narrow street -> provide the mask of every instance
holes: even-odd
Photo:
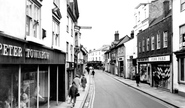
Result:
[[[173,108],[172,106],[168,105],[167,104],[156,99],[138,91],[127,86],[117,81],[109,76],[105,73],[100,70],[96,70],[96,73],[94,78],[95,86],[95,96],[93,106],[93,108]]]

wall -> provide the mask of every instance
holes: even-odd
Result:
[[[26,9],[26,1],[24,0],[25,1],[9,0],[0,0],[0,14],[1,12],[0,17],[0,31],[2,31],[7,34],[23,39],[25,38],[25,29],[26,17],[25,13],[26,15],[25,7]],[[16,13],[19,12],[19,14]]]
[[[183,25],[184,23],[185,25],[184,17],[185,19],[185,11],[181,12],[180,11],[180,0],[173,0],[173,43],[176,43],[174,44],[173,45],[173,52],[175,52],[179,50],[179,26]],[[176,56],[177,55],[173,54],[173,70],[174,74],[173,79],[174,88],[178,88],[180,92],[181,91],[185,92],[185,85],[182,85],[178,83],[178,65],[176,60],[177,60]]]
[[[147,28],[149,25],[148,19],[149,17],[149,5],[147,4],[145,5],[141,5],[135,9],[135,13],[134,14],[135,19],[134,34],[137,35],[139,31],[139,30],[143,30]],[[145,17],[145,13],[144,9],[146,9],[146,15]],[[140,21],[138,21],[138,17],[140,17],[140,19]],[[140,16],[139,15],[138,12],[140,12]],[[137,15],[137,19],[136,21],[136,17]]]

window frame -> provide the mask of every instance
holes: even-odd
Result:
[[[185,39],[183,39],[185,35],[185,24],[179,27],[179,39],[180,49],[184,49],[182,48],[185,47]],[[183,43],[183,41],[184,41],[184,42]]]
[[[139,42],[139,54],[141,51],[141,42]]]
[[[73,61],[73,45],[70,45],[71,57],[71,61]]]
[[[151,50],[155,50],[155,37],[153,36],[151,36]]]
[[[60,0],[53,0],[53,4],[59,8],[60,8]]]
[[[167,48],[168,46],[168,31],[164,31],[163,34],[163,48]],[[165,36],[165,34],[166,34],[166,35]]]
[[[147,51],[149,51],[150,45],[150,38],[148,36],[147,41]]]
[[[66,32],[69,33],[69,16],[67,16],[67,23],[66,28]]]
[[[53,32],[52,39],[52,46],[60,47],[60,22],[58,21],[53,17],[52,24],[52,34]]]
[[[145,40],[143,38],[142,43],[142,52],[145,52]]]
[[[180,0],[180,10],[182,13],[185,9],[185,0]],[[184,9],[183,7],[184,5]]]
[[[179,64],[178,69],[179,67],[178,76],[178,82],[182,84],[185,84],[185,70],[184,72],[185,68],[185,58],[184,57],[180,57],[178,61],[178,66]],[[182,70],[181,72],[182,67],[181,69],[182,65],[181,60],[183,59],[183,67],[183,71]],[[184,75],[183,80],[182,79],[182,73],[183,72]]]
[[[160,33],[158,33],[157,36],[157,49],[160,49],[161,47],[161,40]]]
[[[69,47],[69,42],[66,42],[66,61],[70,60],[68,59]]]
[[[41,5],[31,0],[27,0],[26,3],[27,1],[26,6],[26,30],[25,32],[26,36],[31,36],[37,39],[42,40],[41,31]]]

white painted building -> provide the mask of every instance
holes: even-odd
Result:
[[[134,39],[133,38],[128,41],[124,43],[125,47],[125,61],[124,59],[125,63],[125,78],[130,78],[133,71],[132,68],[133,64],[132,66],[132,61],[131,57],[133,57],[133,49],[132,49],[134,46],[133,42],[134,44]]]
[[[69,22],[68,24],[67,0],[23,0],[25,1],[0,0],[0,39],[0,60],[1,58],[0,66],[0,70],[1,76],[8,80],[3,80],[4,85],[0,84],[0,88],[8,93],[2,93],[0,98],[4,97],[3,94],[8,94],[9,90],[12,92],[10,96],[12,100],[8,103],[11,108],[15,107],[20,108],[22,107],[22,99],[21,95],[24,90],[30,101],[26,105],[27,108],[34,107],[39,107],[39,104],[36,106],[35,102],[40,103],[39,95],[43,97],[43,102],[45,102],[45,108],[50,106],[50,100],[59,101],[64,101],[66,94],[66,89],[65,84],[61,83],[61,79],[65,79],[65,59],[65,52],[67,52],[67,48],[66,41],[70,42],[69,43],[69,48],[71,48],[69,55],[74,54],[74,35],[74,27],[73,23],[69,17]],[[37,93],[37,99],[32,102],[33,93],[38,87],[40,91],[34,93]],[[5,76],[4,72],[11,74],[11,77],[6,75]],[[67,26],[71,26],[69,28],[69,36],[67,30]],[[71,62],[74,58],[68,57]],[[3,65],[7,65],[6,70],[4,69]],[[1,53],[5,51],[7,53]],[[6,85],[6,88],[2,87]],[[18,90],[15,93],[14,90]],[[6,99],[2,101],[3,103]]]
[[[138,34],[140,30],[146,30],[144,29],[148,28],[149,24],[149,4],[147,3],[141,3],[137,6],[136,6],[134,14],[135,20],[134,33],[137,35]]]
[[[133,45],[134,46],[133,49],[133,58],[136,59],[137,57],[137,34],[138,34],[140,30],[146,30],[144,29],[148,28],[149,24],[149,4],[147,3],[140,3],[139,5],[135,7],[134,17],[135,19],[135,24],[133,28],[134,32]]]
[[[180,95],[185,96],[185,64],[184,66],[185,62],[184,52],[185,46],[185,21],[183,20],[185,17],[185,1],[181,0],[172,0],[172,8],[173,12],[172,16],[173,22],[173,51],[175,54],[173,53],[173,89],[177,89],[178,90]]]
[[[104,53],[109,49],[109,45],[103,45],[102,47],[96,50],[89,51],[88,56],[88,61],[102,61],[100,62],[104,63],[105,59]]]

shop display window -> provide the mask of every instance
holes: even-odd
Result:
[[[45,106],[47,102],[48,96],[48,73],[45,69],[45,71],[41,70],[39,70],[39,80],[38,77],[37,70],[36,68],[38,67],[34,67],[35,71],[34,72],[32,68],[29,72],[29,70],[23,70],[21,74],[21,91],[20,104],[21,108],[37,108],[37,104],[38,104],[39,108],[41,107],[39,106]],[[40,103],[37,103],[37,90],[39,92],[38,95],[38,102]],[[37,85],[39,81],[39,85],[37,87]]]
[[[36,108],[37,102],[37,73],[36,71],[34,72],[22,72],[21,75],[21,90],[20,97],[21,95],[20,100],[20,107],[23,108]]]
[[[0,108],[18,108],[18,66],[2,65],[0,65]]]

